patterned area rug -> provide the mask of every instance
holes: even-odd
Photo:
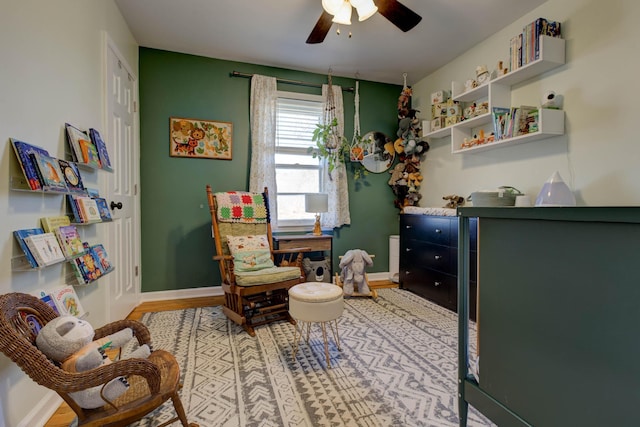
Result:
[[[220,306],[145,314],[142,321],[150,327],[155,348],[162,348],[175,354],[181,366],[184,385],[181,395],[190,421],[199,422],[201,427],[230,426],[372,426],[457,426],[457,315],[401,289],[380,289],[377,302],[366,298],[345,299],[345,311],[338,323],[342,352],[330,344],[331,369],[327,369],[320,329],[312,330],[310,344],[301,343],[295,360],[291,359],[294,325],[281,322],[257,328],[253,338],[223,315]],[[169,402],[136,425],[141,426],[157,425],[173,416],[173,408]],[[490,422],[470,407],[469,426],[492,426]]]

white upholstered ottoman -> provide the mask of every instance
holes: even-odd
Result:
[[[338,332],[337,319],[343,314],[344,306],[343,291],[341,287],[325,282],[308,282],[296,285],[289,289],[289,313],[297,322],[295,333],[295,344],[293,354],[295,359],[299,344],[306,327],[306,341],[308,345],[311,324],[316,322],[321,324],[327,366],[331,368],[326,327],[328,322],[337,347],[341,351]]]

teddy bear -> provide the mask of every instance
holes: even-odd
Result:
[[[36,338],[36,346],[48,357],[59,364],[62,369],[69,372],[84,372],[112,362],[104,351],[110,349],[118,349],[130,341],[134,336],[132,328],[125,328],[115,333],[94,341],[95,332],[91,324],[81,319],[68,315],[55,318],[42,327]],[[107,403],[101,396],[101,392],[107,401],[112,401],[120,396],[128,389],[129,385],[125,377],[118,377],[101,386],[97,386],[69,394],[81,408],[92,409],[103,406]],[[144,344],[128,355],[128,358],[147,358],[151,352],[150,345]]]
[[[356,289],[359,294],[369,294],[370,292],[365,276],[365,271],[366,266],[371,266],[373,263],[371,256],[364,250],[358,249],[352,249],[347,251],[340,261],[339,267],[341,268],[340,278],[343,284],[343,291],[345,295],[352,295]]]
[[[401,185],[397,183],[403,179],[403,174],[405,167],[405,163],[397,163],[392,170],[388,171],[391,175],[391,176],[388,182],[388,185],[392,186],[397,185]]]
[[[461,196],[455,195],[457,194],[451,194],[453,195],[448,195],[443,197],[443,200],[447,200],[447,202],[444,208],[450,208],[454,209],[460,206],[463,206],[465,202],[465,198]]]

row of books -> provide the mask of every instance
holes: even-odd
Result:
[[[78,317],[83,317],[86,313],[75,290],[72,286],[66,286],[55,289],[50,293],[42,291],[38,294],[38,297],[49,305],[60,315],[70,315]]]
[[[87,314],[83,307],[77,294],[71,285],[56,289],[50,293],[42,291],[37,294],[40,299],[47,304],[59,315],[69,315],[81,318]],[[38,335],[43,325],[37,315],[27,311],[20,310],[19,313],[34,335]]]
[[[108,170],[112,170],[111,163],[106,146],[98,131],[91,127],[87,133],[68,123],[65,124],[68,143],[71,148],[72,154],[76,162],[86,164],[91,166]]]
[[[538,122],[539,112],[538,107],[525,106],[507,108],[492,107],[492,117],[494,129],[494,137],[496,141],[538,131]]]
[[[95,167],[112,170],[106,146],[98,131],[94,129],[89,129],[89,135],[66,123],[67,136],[74,161],[69,161],[51,156],[48,151],[43,148],[14,138],[9,138],[21,169],[31,190],[42,190],[78,193],[86,193],[77,164],[85,164]]]
[[[41,228],[15,230],[14,234],[28,262],[32,268],[44,267],[66,260],[70,260],[79,282],[83,284],[94,280],[113,269],[103,246],[99,244],[91,246],[83,242],[77,229],[74,225],[60,221],[60,225],[50,227],[51,221],[46,219],[48,232]],[[46,223],[44,217],[42,223]]]
[[[510,43],[510,69],[513,71],[529,63],[539,59],[540,47],[540,36],[543,35],[561,38],[561,22],[551,21],[544,18],[539,18],[524,27],[521,33],[511,38]]]
[[[112,221],[111,213],[108,205],[106,199],[96,196],[92,197],[88,195],[67,194],[67,200],[74,223],[92,223],[97,222]]]

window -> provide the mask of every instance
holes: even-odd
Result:
[[[284,92],[279,92],[276,107],[276,150],[275,159],[277,192],[277,217],[278,227],[310,226],[314,223],[315,214],[305,212],[305,193],[318,193],[322,187],[322,167],[319,159],[314,157],[308,152],[308,148],[314,145],[312,141],[312,136],[317,124],[321,121],[323,110],[322,97],[318,95],[312,95]]]

